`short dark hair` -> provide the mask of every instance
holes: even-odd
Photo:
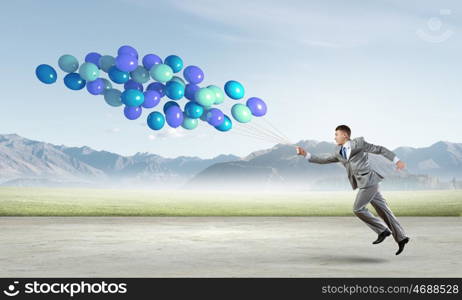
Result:
[[[340,125],[338,126],[337,126],[335,130],[338,131],[336,130],[340,130],[346,132],[349,138],[351,135],[351,129],[346,125]]]

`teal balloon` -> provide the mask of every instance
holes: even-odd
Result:
[[[244,88],[242,84],[236,81],[232,80],[227,82],[226,83],[224,87],[225,91],[225,92],[230,98],[236,100],[240,99],[244,97]]]
[[[156,111],[149,113],[147,120],[148,127],[152,129],[153,130],[159,130],[164,127],[165,122],[165,118],[163,114],[157,111]]]
[[[150,79],[150,75],[148,71],[142,66],[138,66],[134,71],[130,72],[131,78],[135,81],[139,83],[143,84],[149,81]]]
[[[85,62],[80,66],[79,71],[80,76],[87,81],[93,81],[97,79],[99,75],[99,68],[95,64],[87,62]]]
[[[197,127],[198,125],[198,120],[199,119],[195,118],[184,117],[183,121],[181,126],[186,129],[191,130]]]
[[[185,86],[184,86],[179,83],[175,81],[168,81],[166,84],[166,89],[165,89],[167,97],[173,100],[179,100],[184,97]]]
[[[112,56],[108,55],[104,55],[99,58],[99,63],[100,67],[104,72],[108,73],[110,68],[113,66],[115,66],[115,58]]]
[[[196,119],[201,117],[204,111],[204,108],[200,105],[192,101],[191,101],[185,104],[184,111],[187,117],[191,118]]]
[[[150,73],[151,77],[155,80],[161,82],[166,82],[172,79],[173,75],[173,71],[171,67],[169,65],[163,64],[156,64],[151,68]]]
[[[169,55],[171,56],[166,57],[164,61],[164,64],[166,64],[170,66],[174,73],[180,72],[183,67],[183,61],[179,56],[173,55]]]
[[[121,98],[122,91],[115,89],[104,90],[104,98],[107,104],[111,106],[116,107],[120,106],[123,104]]]
[[[195,93],[195,101],[203,106],[208,107],[214,104],[215,100],[215,94],[212,90],[205,87],[198,89]]]
[[[224,115],[224,121],[219,125],[214,127],[217,129],[217,130],[225,132],[226,131],[230,131],[228,130],[232,129],[232,122],[230,118],[226,115]]]
[[[58,59],[58,64],[61,70],[68,73],[72,73],[78,70],[79,66],[79,62],[78,61],[74,56],[67,54],[63,55]]]
[[[104,78],[100,78],[103,80],[104,84],[104,90],[107,90],[112,89],[112,85],[110,81]]]
[[[252,118],[252,114],[250,110],[246,105],[239,103],[238,104],[234,104],[231,109],[231,111],[233,118],[237,121],[241,123],[245,123],[250,122],[251,118]]]
[[[37,77],[42,83],[49,84],[56,82],[57,78],[57,74],[55,69],[51,66],[46,64],[42,64],[36,67],[35,73]]]
[[[114,82],[120,84],[126,83],[129,80],[130,76],[128,72],[124,72],[120,70],[115,66],[113,66],[109,68],[109,70],[108,74],[110,79]]]
[[[121,94],[122,103],[128,106],[136,107],[141,105],[144,101],[144,94],[140,91],[136,89],[127,89]]]
[[[215,100],[213,104],[215,104],[215,105],[223,103],[225,98],[223,91],[217,86],[213,85],[210,85],[206,87],[211,90],[215,95]]]
[[[180,83],[184,88],[186,85],[186,84],[184,80],[181,77],[175,76],[174,75],[170,81],[174,81]]]

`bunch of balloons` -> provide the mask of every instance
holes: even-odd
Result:
[[[127,45],[119,47],[116,56],[104,55],[94,52],[88,53],[81,65],[75,56],[67,54],[61,56],[58,60],[59,68],[67,74],[63,79],[65,86],[72,90],[81,90],[86,87],[87,91],[93,95],[103,95],[107,104],[114,107],[123,106],[123,113],[127,119],[134,120],[140,117],[144,109],[151,109],[159,106],[162,98],[167,98],[161,111],[151,111],[147,117],[147,125],[153,130],[161,130],[166,124],[173,128],[181,126],[186,129],[191,130],[197,127],[200,119],[220,131],[229,131],[232,127],[231,118],[218,108],[214,106],[225,102],[225,94],[234,101],[244,99],[245,91],[243,85],[237,81],[231,80],[225,83],[224,91],[216,85],[200,86],[204,79],[204,72],[198,66],[192,65],[185,66],[182,58],[176,55],[169,55],[163,60],[155,54],[146,54],[141,60],[136,49]],[[250,122],[253,117],[260,117],[265,115],[267,111],[266,103],[262,99],[255,97],[251,97],[244,103],[235,103],[231,109],[231,115],[235,121],[242,123]],[[51,66],[44,63],[36,67],[36,77],[45,84],[51,84],[57,81],[57,71]],[[184,98],[188,100],[182,108],[178,101]],[[123,85],[123,88],[114,88],[113,84]],[[108,79],[102,77],[103,73],[107,73]],[[178,76],[181,70],[184,77]]]

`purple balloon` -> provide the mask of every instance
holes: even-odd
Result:
[[[161,58],[158,56],[154,54],[148,54],[144,56],[142,60],[143,65],[148,71],[156,64],[161,64],[163,63]]]
[[[125,46],[121,46],[118,50],[118,55],[125,54],[127,54],[136,57],[137,60],[138,58],[138,53],[136,49],[128,45],[123,45]]]
[[[122,71],[127,72],[131,72],[135,70],[138,66],[137,58],[131,55],[127,54],[121,54],[116,57],[115,62],[117,68]]]
[[[199,67],[190,65],[192,66],[190,66],[186,67],[183,72],[183,75],[185,79],[186,80],[190,83],[195,84],[197,84],[203,81],[204,77],[204,73],[203,72]]]
[[[130,120],[134,120],[140,117],[142,112],[142,110],[141,106],[125,106],[124,110],[124,114],[126,118]]]
[[[98,53],[94,52],[90,52],[92,53],[88,53],[85,58],[85,62],[89,62],[94,64],[100,68],[99,59],[100,59],[102,55]]]
[[[135,81],[131,79],[124,84],[124,88],[125,90],[130,89],[136,89],[142,92],[143,92],[143,86],[142,84]]]
[[[103,79],[101,78],[97,78],[97,79],[93,81],[87,82],[86,87],[88,92],[94,95],[98,95],[104,92],[105,87],[105,83]]]
[[[165,85],[159,82],[153,82],[148,85],[146,89],[149,90],[154,90],[158,92],[162,96],[160,97],[164,97],[166,92],[166,88]]]
[[[267,107],[265,102],[261,99],[256,97],[252,97],[248,99],[246,103],[247,106],[250,110],[252,114],[253,115],[259,117],[265,115],[267,111]]]
[[[159,104],[159,103],[161,99],[160,93],[154,90],[148,90],[144,92],[144,101],[141,105],[145,108],[152,108]]]
[[[195,99],[194,95],[197,90],[201,88],[198,85],[190,83],[186,84],[186,85],[184,94],[187,99],[191,101],[194,101]]]
[[[208,123],[213,126],[217,126],[221,125],[224,121],[224,115],[222,111],[216,108],[213,108],[209,109],[206,116],[207,120]]]
[[[172,105],[172,106],[167,109],[165,113],[166,117],[166,121],[169,126],[173,128],[179,127],[183,122],[184,117],[183,114],[182,110],[177,106]]]

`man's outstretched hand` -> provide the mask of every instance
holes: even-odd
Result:
[[[302,147],[298,146],[296,147],[297,155],[307,156],[306,155],[307,153]]]
[[[397,170],[404,169],[406,165],[405,164],[403,161],[400,160],[396,162],[396,168]]]

